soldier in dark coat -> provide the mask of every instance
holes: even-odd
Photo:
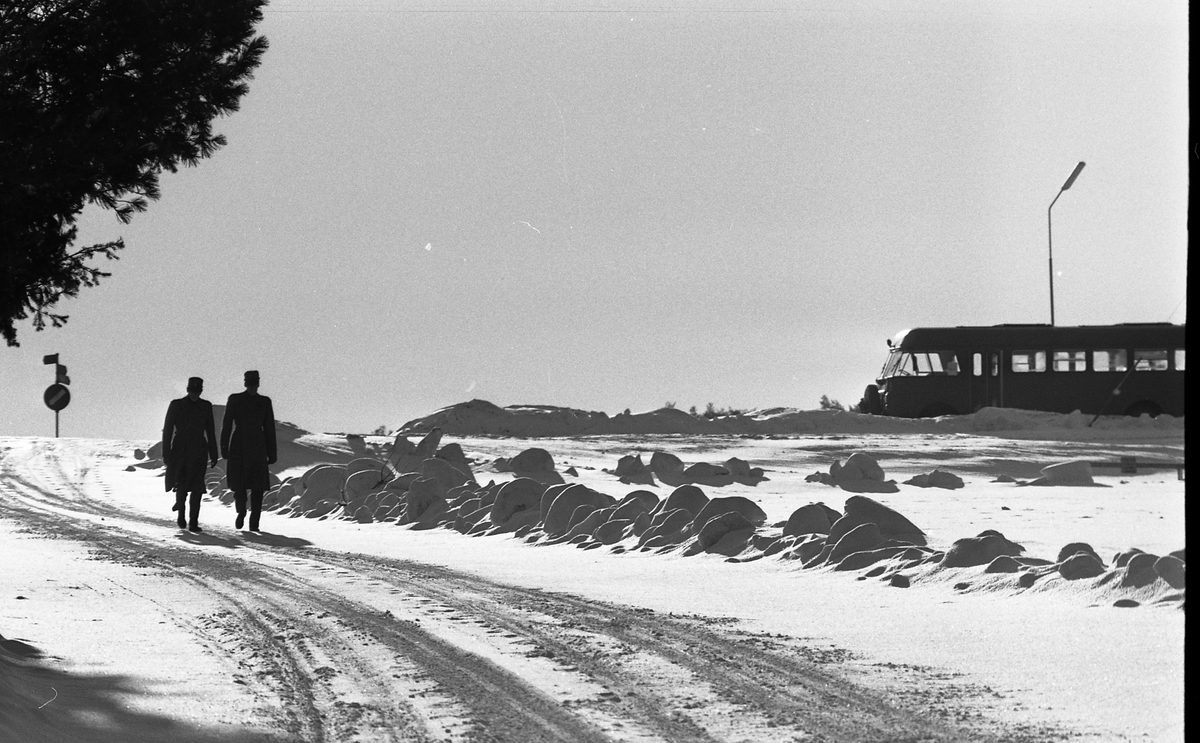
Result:
[[[205,479],[206,463],[217,466],[217,443],[215,435],[212,403],[199,397],[203,390],[203,380],[198,377],[190,377],[187,386],[187,396],[170,402],[164,425],[162,445],[162,456],[166,465],[165,488],[177,492],[173,510],[177,511],[177,525],[193,532],[202,531],[198,523],[201,498],[206,489]],[[190,505],[187,519],[185,519],[185,505]],[[185,503],[189,492],[191,496],[190,504]]]
[[[258,532],[264,492],[270,487],[268,465],[277,462],[275,420],[270,398],[258,394],[259,376],[258,371],[247,371],[244,376],[245,392],[232,394],[228,399],[224,416],[220,441],[222,456],[227,460],[226,469],[228,487],[234,494],[237,513],[235,528],[241,529],[245,521],[248,489],[250,493],[250,531]]]

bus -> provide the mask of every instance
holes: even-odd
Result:
[[[862,412],[899,417],[928,417],[972,413],[984,407],[1004,407],[1063,413],[1079,412],[1098,415],[1184,415],[1185,325],[1162,323],[1131,323],[1099,326],[1008,325],[909,329],[886,341],[891,350],[876,383],[868,386],[859,407]]]

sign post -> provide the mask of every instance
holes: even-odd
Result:
[[[44,393],[44,401],[48,408],[55,412],[55,437],[59,437],[59,412],[69,404],[70,400],[70,393],[68,388],[64,385],[56,383],[48,387]]]
[[[47,407],[55,412],[55,437],[59,438],[59,412],[67,407],[70,401],[70,393],[67,386],[70,382],[66,366],[58,363],[58,354],[45,355],[42,362],[46,365],[54,364],[56,368],[56,382],[45,390],[43,398]]]

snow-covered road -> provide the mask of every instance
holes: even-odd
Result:
[[[473,539],[450,531],[410,532],[394,525],[266,517],[261,536],[228,529],[229,509],[214,500],[203,506],[201,535],[173,530],[158,480],[145,471],[125,472],[132,442],[4,438],[0,472],[0,544],[4,545],[0,633],[9,638],[0,657],[0,741],[253,741],[498,740],[502,741],[1049,740],[1081,734],[1085,739],[1146,738],[1140,719],[1128,731],[1065,729],[1060,723],[1087,704],[1046,698],[1048,713],[1030,703],[1046,691],[989,686],[989,672],[889,661],[887,643],[847,648],[848,636],[830,630],[830,597],[806,601],[794,593],[846,584],[845,605],[882,633],[912,636],[912,607],[928,606],[934,627],[947,602],[928,592],[902,607],[891,594],[840,575],[813,575],[819,585],[797,586],[794,574],[754,564],[587,553],[567,545],[531,546],[512,540],[490,552],[475,547],[502,539]],[[1180,634],[1149,645],[1167,659],[1182,636],[1182,612],[1146,608],[1146,626]],[[575,442],[569,456],[599,476],[601,461],[614,458],[613,442]],[[1041,608],[1052,630],[1066,622],[1088,627],[1087,607],[1063,607],[1059,601]],[[746,441],[738,456],[758,454],[781,469],[788,454]],[[658,588],[687,597],[675,604],[645,589],[656,571]],[[1003,636],[1029,604],[990,628]],[[978,604],[960,607],[964,625],[978,621]],[[797,474],[814,455],[810,448],[790,461]],[[920,460],[921,441],[895,440]],[[793,617],[783,622],[763,608],[773,603]],[[483,455],[503,441],[471,441]],[[641,565],[622,575],[613,565]],[[1162,677],[1173,695],[1173,670]],[[807,608],[813,622],[796,621]],[[1129,624],[1123,615],[1104,625]]]

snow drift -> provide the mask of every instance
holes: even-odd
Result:
[[[901,419],[842,411],[810,410],[776,407],[711,417],[698,417],[674,408],[666,407],[643,413],[624,413],[613,416],[600,412],[541,405],[516,405],[503,407],[478,399],[452,405],[408,422],[396,432],[408,435],[421,435],[437,429],[448,435],[469,436],[548,437],[637,434],[714,434],[779,435],[813,433],[980,433],[1054,430],[1099,437],[1117,431],[1127,435],[1131,429],[1152,432],[1183,432],[1184,419],[1165,415],[1135,419],[1109,415],[1096,420],[1081,413],[1061,414],[1003,408],[985,408],[973,414],[929,419]]]

